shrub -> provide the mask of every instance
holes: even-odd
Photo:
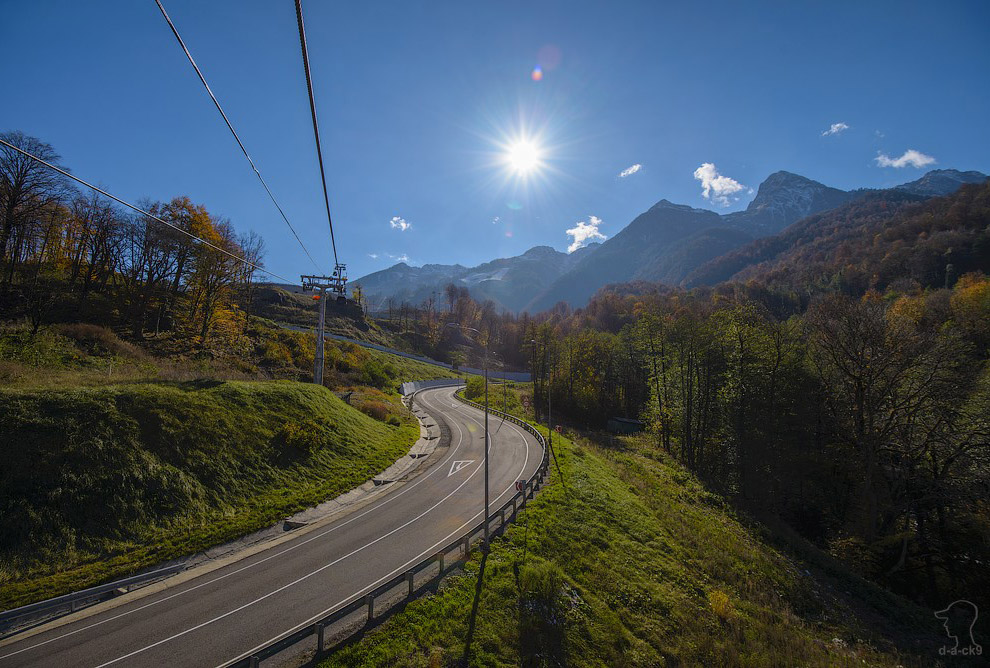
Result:
[[[395,383],[395,370],[391,365],[384,364],[373,358],[369,358],[361,365],[360,383],[381,389],[383,389]]]
[[[262,358],[262,363],[271,366],[292,366],[293,360],[290,350],[287,346],[277,341],[265,341],[260,346]]]
[[[98,355],[102,354],[117,355],[137,359],[147,359],[146,353],[135,345],[121,340],[113,331],[106,327],[85,323],[60,324],[56,329],[61,335],[74,341],[79,349],[89,354]]]
[[[340,365],[344,358],[343,354],[339,348],[335,346],[327,346],[325,350],[325,368],[337,369]]]
[[[715,589],[708,592],[708,598],[710,606],[713,611],[720,619],[727,620],[735,615],[735,609],[728,595],[721,590]]]
[[[392,411],[392,406],[386,402],[374,400],[361,400],[356,403],[356,408],[367,415],[377,420],[385,422],[389,417]]]
[[[42,329],[34,335],[24,328],[13,327],[0,330],[0,359],[15,361],[34,367],[63,367],[76,364],[81,356],[78,351],[67,338],[60,335],[52,329]]]
[[[0,360],[0,384],[11,384],[15,381],[24,376],[28,370],[21,363],[10,361]]]
[[[484,378],[479,376],[472,376],[468,379],[465,393],[465,397],[473,401],[483,401],[484,397],[485,383]]]
[[[311,419],[303,422],[285,422],[276,434],[275,441],[283,452],[287,449],[293,449],[301,453],[310,454],[321,447],[323,437],[323,428]]]

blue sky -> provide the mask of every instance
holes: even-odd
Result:
[[[433,262],[471,265],[545,244],[564,250],[575,240],[565,232],[578,226],[610,237],[661,198],[725,212],[744,208],[765,176],[783,168],[840,188],[881,187],[912,180],[934,166],[990,171],[990,86],[990,2],[677,3],[647,2],[303,2],[339,253],[353,279],[406,257],[412,265]],[[266,238],[269,268],[289,278],[313,271],[224,126],[152,0],[89,2],[0,0],[0,70],[4,84],[0,130],[19,129],[53,144],[73,172],[127,199],[167,199],[182,194]],[[329,245],[292,2],[162,0],[260,169],[314,256],[329,267]],[[504,161],[505,148],[522,135],[541,147],[538,169],[519,177]],[[901,161],[908,149],[921,155]]]

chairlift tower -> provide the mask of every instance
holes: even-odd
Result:
[[[335,296],[337,301],[346,301],[346,265],[337,263],[331,276],[301,275],[301,282],[303,291],[313,290],[319,292],[312,297],[319,302],[319,311],[316,341],[316,351],[314,365],[314,384],[323,385],[325,323],[326,301],[328,292]]]

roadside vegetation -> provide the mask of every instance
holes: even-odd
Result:
[[[0,389],[0,429],[5,443],[0,456],[0,609],[74,590],[209,547],[265,527],[290,514],[352,489],[387,467],[411,447],[420,433],[416,422],[393,396],[365,389],[352,408],[322,387],[290,381],[264,382],[203,380],[182,382],[143,383],[67,389]]]
[[[531,383],[523,383],[490,379],[488,391],[489,408],[506,412],[512,415],[520,416],[525,415],[522,396],[532,397]],[[468,399],[483,404],[485,399],[485,379],[480,376],[469,376],[463,395]]]
[[[437,593],[416,600],[363,639],[334,653],[321,667],[394,665],[401,666],[712,666],[723,665],[898,666],[930,665],[937,656],[939,625],[929,612],[852,574],[833,559],[795,536],[793,544],[773,548],[765,528],[739,520],[724,499],[710,492],[680,464],[639,437],[622,437],[605,446],[591,440],[554,437],[562,478],[552,466],[551,481],[483,561],[476,552],[462,575],[449,578]],[[789,555],[790,548],[802,548],[803,560]]]

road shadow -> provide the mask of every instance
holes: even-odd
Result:
[[[488,551],[483,551],[476,583],[476,589],[469,620],[469,625],[462,660],[462,666],[468,666],[471,652],[471,648],[476,628],[477,615],[484,584],[484,578],[488,555]]]
[[[566,628],[568,611],[571,605],[563,572],[554,563],[541,562],[525,564],[517,572],[517,585],[519,593],[517,614],[520,666],[524,668],[563,668],[567,665]]]

